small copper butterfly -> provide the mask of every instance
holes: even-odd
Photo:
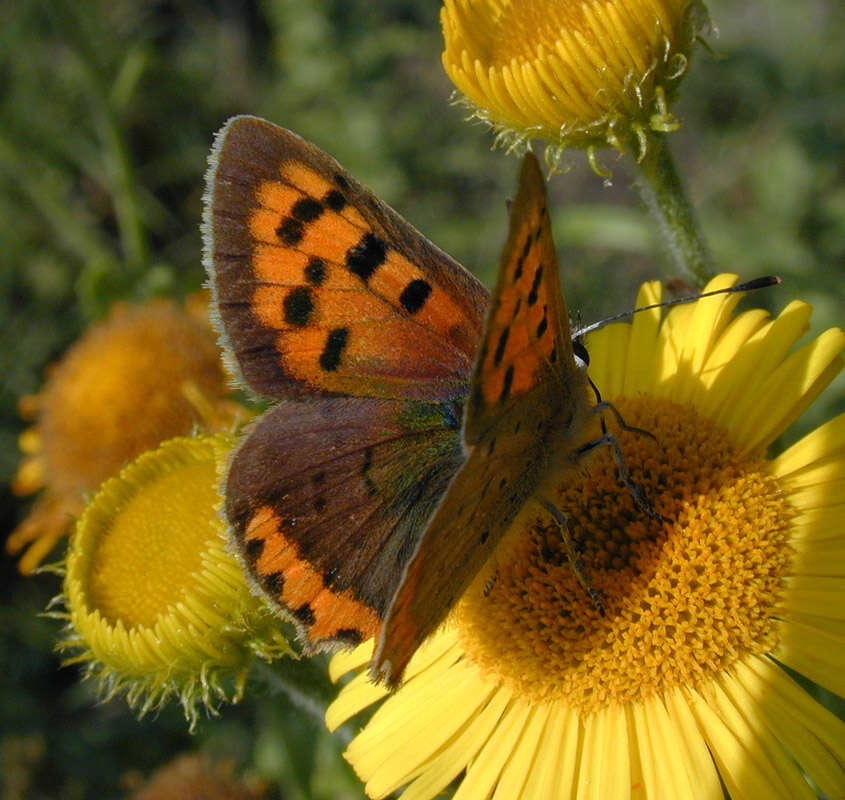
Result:
[[[495,289],[492,293],[347,173],[335,160],[294,134],[256,117],[232,118],[217,135],[210,158],[203,229],[205,254],[225,349],[248,388],[276,402],[250,429],[231,459],[225,483],[225,512],[234,542],[255,585],[296,624],[309,650],[379,637],[372,670],[395,685],[416,648],[437,627],[483,565],[527,500],[536,494],[550,462],[577,450],[594,409],[583,363],[575,356],[551,232],[544,181],[536,158],[530,152],[523,161]]]

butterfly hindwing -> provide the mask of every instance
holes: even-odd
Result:
[[[463,432],[469,456],[449,486],[413,553],[387,615],[372,670],[393,685],[399,680],[411,656],[426,637],[433,632],[481,568],[545,473],[550,454],[571,452],[590,412],[586,380],[575,360],[546,203],[545,185],[536,159],[529,153],[523,162],[518,192],[511,210],[510,231],[474,372]]]
[[[257,393],[272,398],[333,394],[424,399],[462,396],[466,389],[489,295],[480,283],[349,175],[335,160],[289,131],[254,117],[235,117],[218,133],[210,159],[204,223],[205,259],[215,293],[225,343],[247,384]]]
[[[226,511],[238,549],[254,581],[275,606],[286,608],[312,650],[334,642],[351,644],[377,634],[404,567],[429,516],[462,460],[459,432],[460,409],[443,404],[362,398],[328,398],[303,401],[283,400],[260,418],[232,458],[226,485]]]

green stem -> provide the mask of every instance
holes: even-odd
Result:
[[[667,138],[664,134],[656,133],[651,135],[645,157],[638,163],[639,171],[635,183],[646,206],[657,222],[661,237],[675,264],[684,276],[699,286],[703,286],[716,272],[711,255],[702,235],[668,147]]]
[[[338,688],[330,682],[325,665],[321,665],[313,659],[301,659],[285,658],[274,662],[272,666],[257,660],[252,667],[252,672],[274,691],[284,694],[294,706],[306,713],[321,727],[325,727],[325,711],[327,706],[337,696]],[[345,745],[352,739],[351,731],[341,728],[335,733]]]

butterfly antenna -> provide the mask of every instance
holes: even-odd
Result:
[[[777,276],[765,276],[742,283],[734,286],[693,295],[689,295],[636,308],[632,310],[617,314],[576,330],[575,336],[579,337],[585,334],[602,327],[609,323],[628,318],[642,311],[658,308],[666,308],[696,301],[700,299],[716,295],[751,291],[776,285],[782,283],[782,279]]]

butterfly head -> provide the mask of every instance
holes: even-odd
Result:
[[[581,338],[579,337],[575,337],[572,342],[575,363],[579,370],[584,371],[588,368],[590,361],[589,354]]]

